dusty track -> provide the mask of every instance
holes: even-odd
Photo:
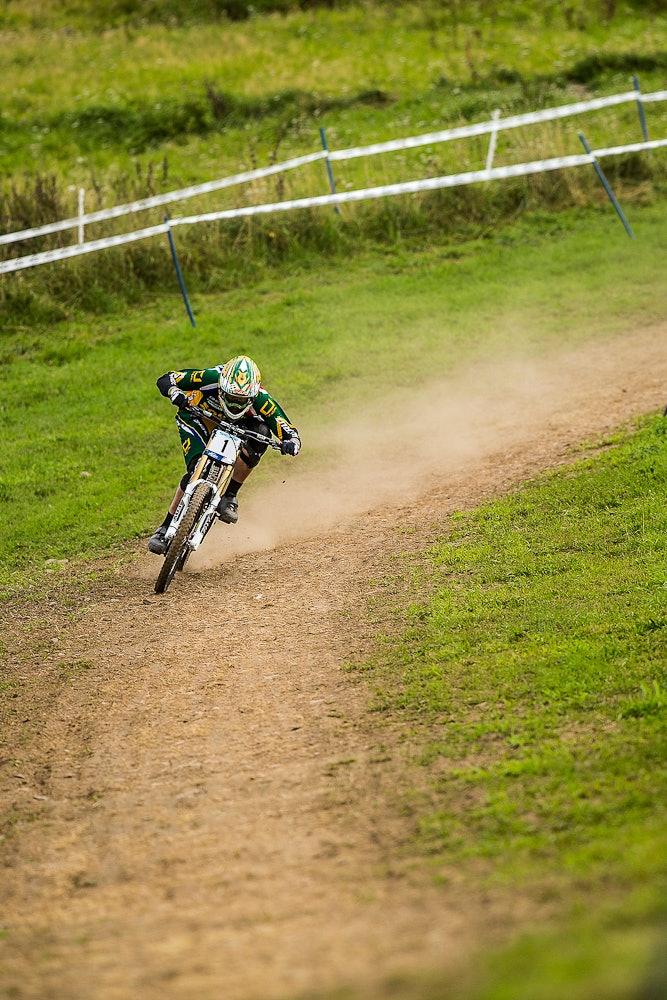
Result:
[[[409,489],[397,498],[394,484],[406,458],[384,449],[369,420],[348,439],[371,440],[344,481],[289,471],[284,484],[245,495],[239,526],[216,530],[205,561],[179,577],[162,599],[151,593],[156,560],[138,551],[128,575],[92,593],[90,605],[68,609],[54,601],[6,610],[6,675],[15,682],[2,693],[7,728],[0,750],[0,815],[17,821],[0,847],[3,934],[0,938],[0,997],[66,1000],[140,998],[271,1000],[354,983],[369,997],[388,974],[456,965],[499,928],[523,920],[520,903],[479,897],[452,877],[447,888],[438,887],[409,853],[413,819],[398,807],[401,789],[420,777],[401,734],[366,711],[369,693],[364,680],[344,670],[345,664],[374,652],[375,622],[365,613],[373,579],[401,572],[400,553],[425,547],[446,525],[449,512],[479,503],[549,467],[571,461],[576,448],[636,416],[661,409],[667,398],[667,326],[620,337],[613,343],[513,365],[440,387],[424,416],[433,433],[410,445]]]

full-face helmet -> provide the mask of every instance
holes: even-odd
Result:
[[[261,375],[256,364],[249,356],[241,355],[231,359],[222,367],[219,378],[219,394],[220,402],[227,417],[232,420],[238,420],[247,413],[260,390]]]

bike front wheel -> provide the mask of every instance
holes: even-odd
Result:
[[[193,492],[187,509],[165,556],[163,564],[157,578],[154,589],[155,593],[160,594],[165,592],[169,586],[177,569],[182,569],[189,555],[189,543],[193,530],[199,519],[208,500],[210,490],[203,482]]]

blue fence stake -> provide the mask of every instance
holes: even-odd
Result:
[[[638,78],[636,75],[632,77],[634,86],[634,87],[638,94],[637,101],[638,110],[644,141],[648,143],[649,139],[646,121],[643,103],[641,99],[641,93]]]
[[[634,234],[622,211],[622,210],[596,158],[593,156],[592,162],[597,174],[603,185],[607,194],[624,226],[629,236],[634,239]],[[592,155],[591,150],[585,138],[582,133],[578,133],[580,139],[587,154]]]
[[[171,252],[179,284],[187,312],[192,326],[196,328],[196,323],[191,309],[181,271],[178,259],[171,229],[169,226],[169,217],[165,215],[164,221],[167,225],[167,233]]]
[[[336,188],[335,181],[328,153],[328,147],[324,128],[321,126],[319,130],[323,149],[326,155],[325,160],[330,183],[331,190],[333,194],[336,194]],[[337,214],[341,214],[338,205],[334,205],[334,210]]]

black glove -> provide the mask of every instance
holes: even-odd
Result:
[[[189,399],[187,395],[181,391],[175,388],[172,388],[169,393],[169,398],[173,405],[180,409],[185,408],[189,405]]]
[[[299,453],[301,446],[301,440],[297,437],[296,437],[281,441],[280,450],[283,455],[288,455],[295,456]]]

